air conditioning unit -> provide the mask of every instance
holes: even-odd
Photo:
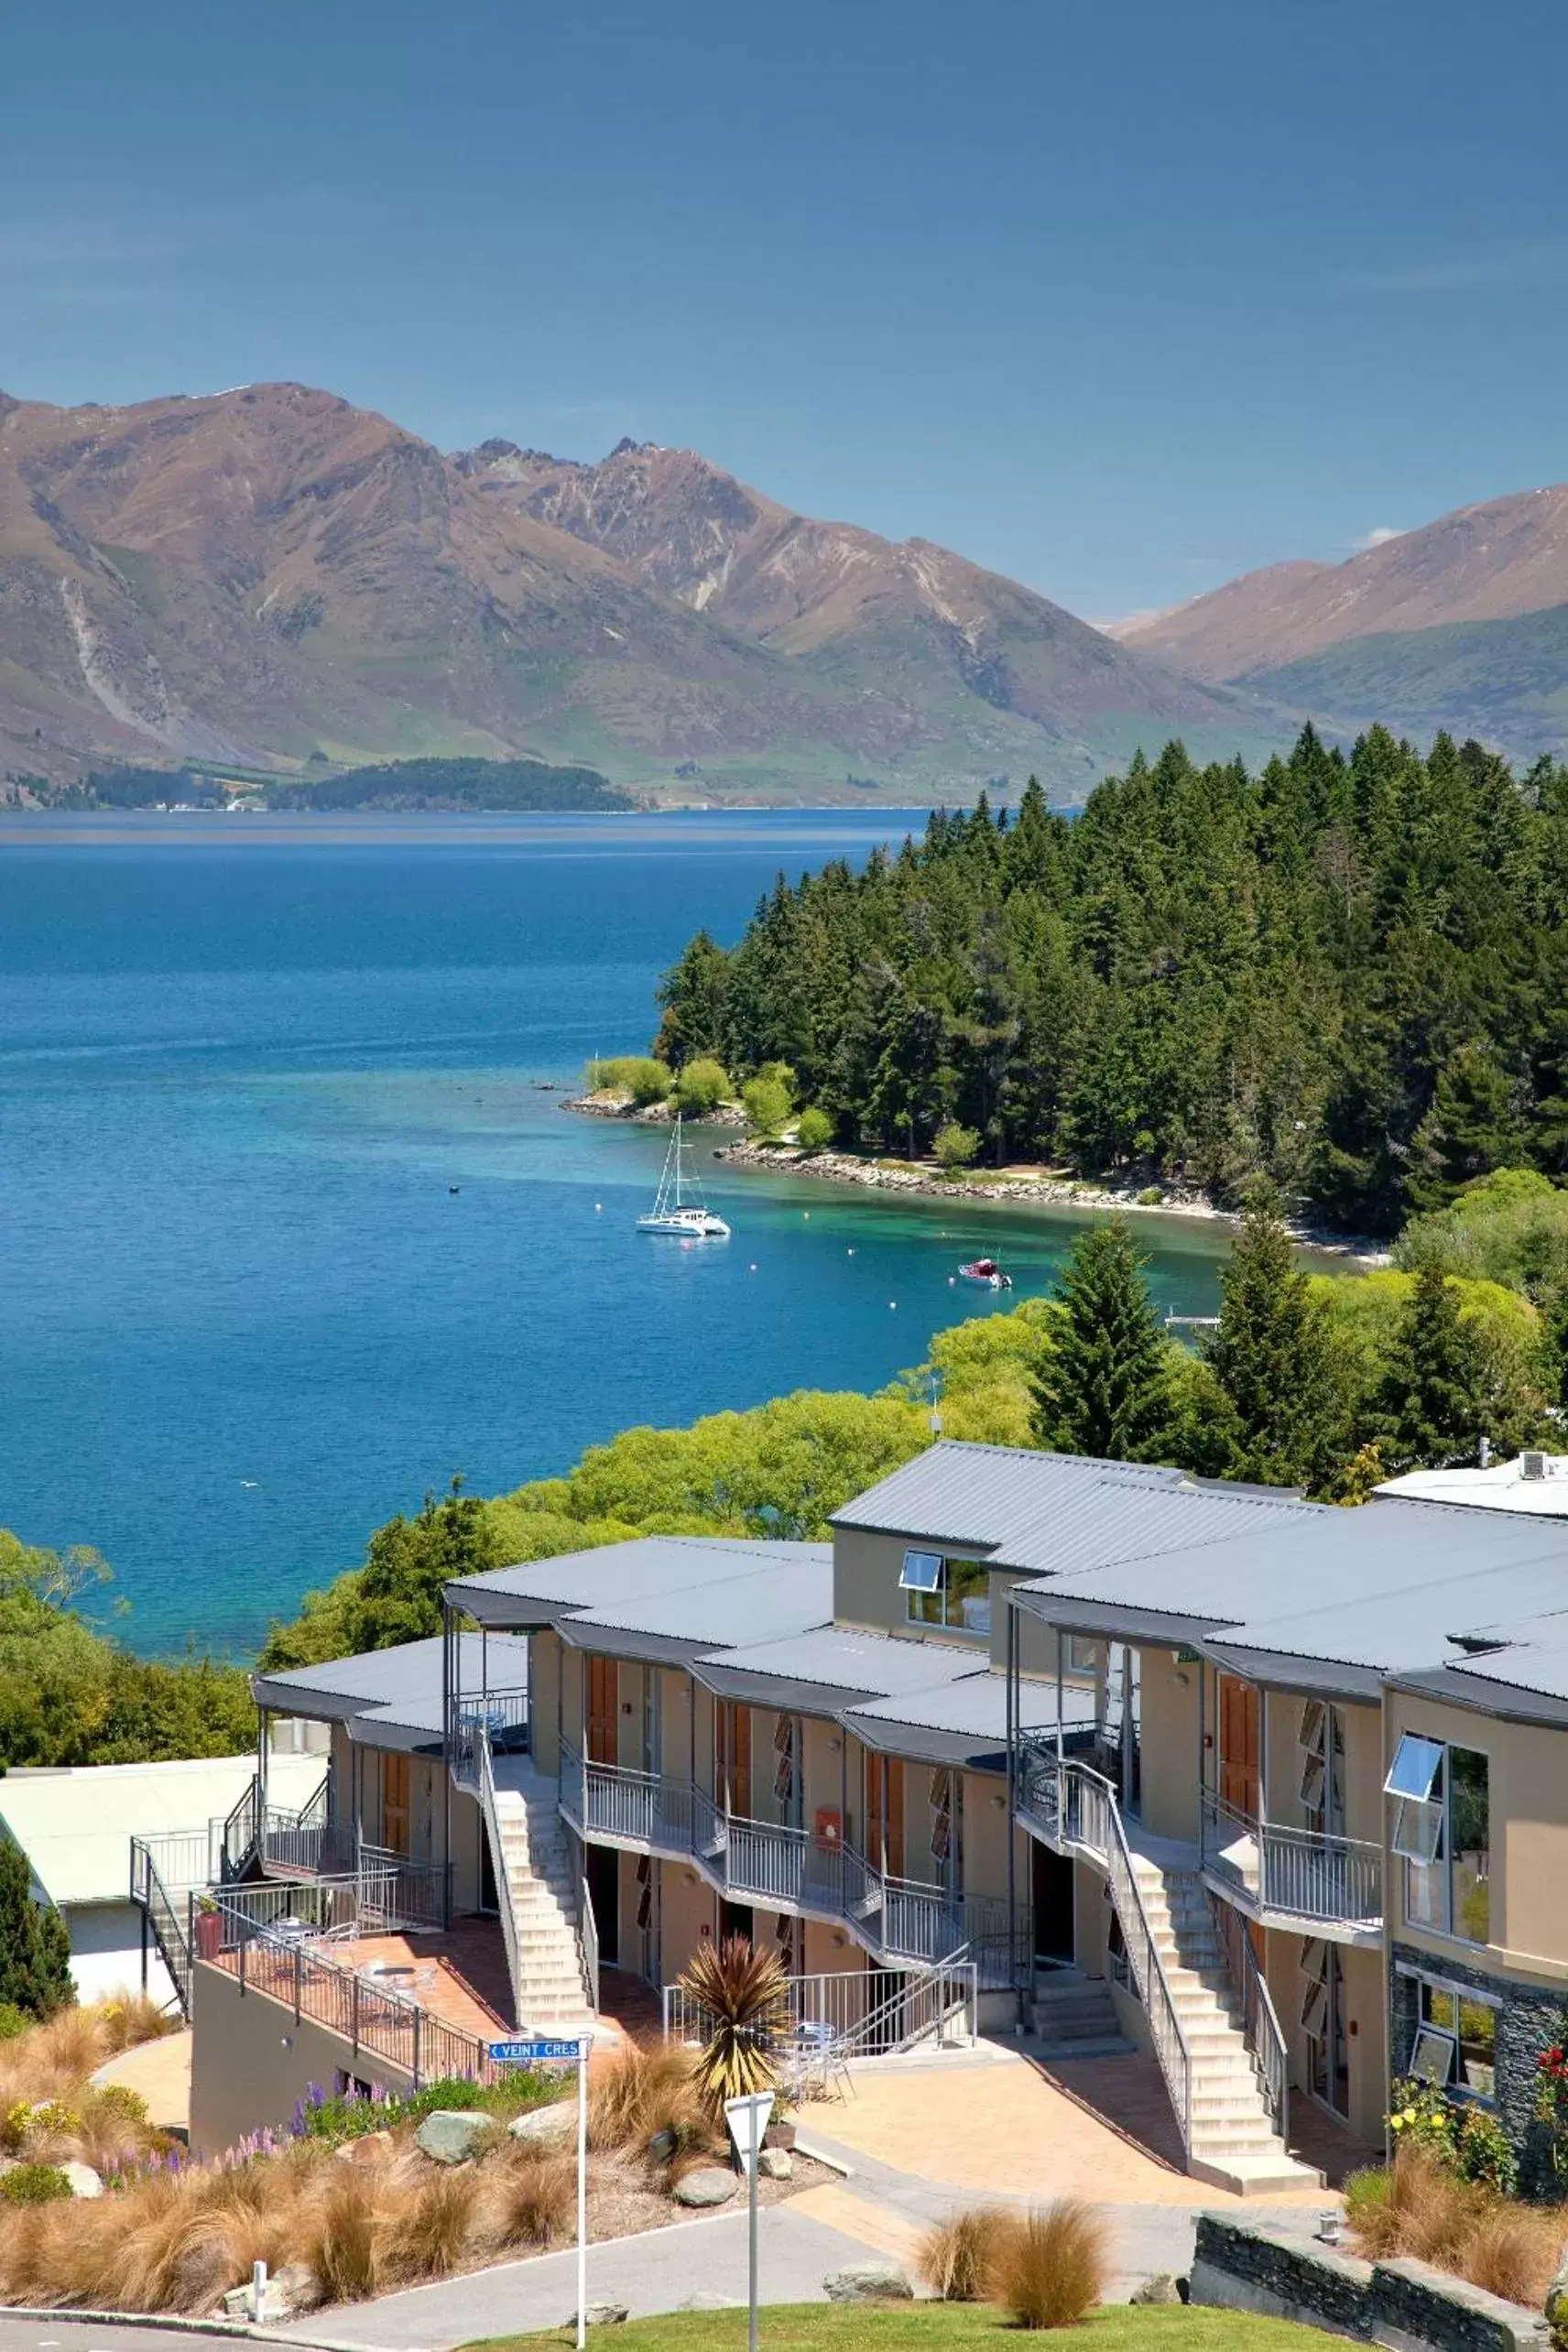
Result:
[[[1542,1450],[1527,1450],[1520,1454],[1521,1475],[1526,1481],[1544,1481],[1550,1474],[1549,1455]]]

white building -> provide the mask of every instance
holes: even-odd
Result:
[[[73,1976],[80,1998],[95,2001],[118,1989],[139,1990],[143,1982],[143,1913],[130,1896],[127,1858],[132,1835],[189,1835],[194,1862],[191,1884],[206,1884],[211,1824],[219,1827],[250,1789],[256,1766],[254,1752],[231,1757],[101,1767],[14,1769],[0,1780],[0,1825],[27,1856],[36,1893],[59,1908],[70,1933]],[[269,1761],[269,1783],[279,1803],[301,1806],[322,1777],[324,1759],[320,1753],[274,1753]],[[154,1944],[147,1952],[147,1990],[162,2004],[174,1999],[174,1987]]]

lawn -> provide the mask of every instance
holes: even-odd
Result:
[[[993,2305],[921,2302],[913,2303],[767,2305],[760,2312],[760,2340],[767,2352],[1000,2352],[998,2338],[1020,2333],[1007,2315]],[[1039,2340],[1051,2352],[1310,2352],[1324,2341],[1319,2331],[1277,2320],[1212,2308],[1105,2306],[1082,2325],[1051,2332]],[[738,2308],[715,2313],[677,2314],[629,2322],[604,2335],[612,2352],[730,2352],[745,2339],[746,2313]],[[481,2340],[461,2352],[525,2352],[525,2348],[575,2341],[572,2329]]]

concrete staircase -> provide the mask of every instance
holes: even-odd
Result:
[[[1040,2055],[1062,2058],[1083,2058],[1126,2054],[1137,2047],[1122,2034],[1107,1980],[1088,1977],[1075,1966],[1038,1970],[1030,2009],[1031,2032],[1043,2046]]]
[[[578,1891],[552,1780],[547,1781],[526,1757],[496,1757],[494,1760],[496,1818],[501,1851],[492,1855],[499,1900],[510,1904],[514,1931],[518,2030],[548,2030],[591,2021],[578,1946]]]
[[[1187,2165],[1192,2175],[1245,2194],[1321,2184],[1322,2175],[1292,2158],[1275,2128],[1242,2030],[1240,1993],[1231,1984],[1205,1889],[1197,1871],[1138,1848],[1134,1829],[1128,1828],[1135,1878],[1192,2061],[1192,2139]]]

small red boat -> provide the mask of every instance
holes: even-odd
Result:
[[[1013,1287],[1011,1277],[1006,1273],[996,1261],[989,1258],[981,1258],[960,1265],[958,1271],[961,1278],[998,1290],[1009,1290]]]

